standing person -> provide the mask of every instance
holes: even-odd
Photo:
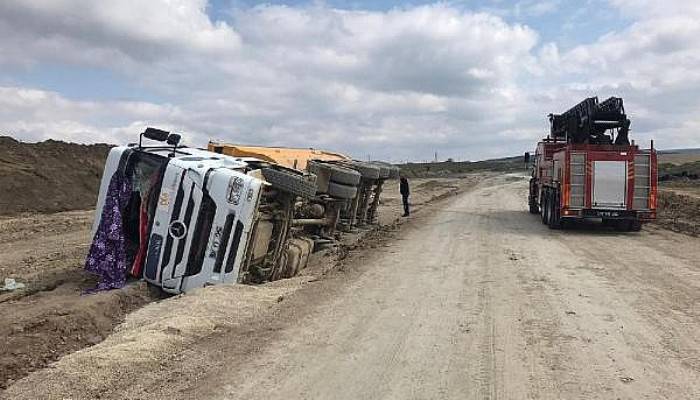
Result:
[[[403,217],[407,217],[410,215],[409,208],[409,204],[408,200],[410,192],[408,180],[405,176],[400,176],[400,192],[402,196],[403,205],[404,211]]]

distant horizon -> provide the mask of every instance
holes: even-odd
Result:
[[[21,143],[34,144],[50,141],[79,145],[96,145],[119,146],[126,145],[129,143],[136,143],[138,140],[138,136],[133,140],[122,144],[103,142],[86,143],[65,141],[60,139],[48,138],[38,141],[32,141],[22,140],[5,133],[0,133],[0,139],[7,138]],[[373,159],[373,161],[389,161],[396,164],[416,164],[441,163],[448,162],[448,158],[439,158],[437,161],[424,159],[420,160],[393,160]],[[516,155],[511,155],[482,159],[456,159],[452,156],[453,162],[467,162],[471,163],[489,161],[498,161],[507,159],[523,157],[524,154]],[[668,149],[658,148],[655,143],[655,149],[660,153],[671,154],[678,152],[700,153],[700,147],[694,148],[676,148]],[[241,145],[250,145],[268,147],[288,147],[283,145],[273,145],[242,143],[237,143]],[[329,148],[317,149],[343,153],[340,151]],[[199,148],[206,148],[206,146],[198,147]]]

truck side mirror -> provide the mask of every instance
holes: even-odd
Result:
[[[170,134],[167,138],[167,144],[174,146],[177,146],[179,143],[181,139],[181,135],[177,134]]]
[[[525,152],[524,155],[524,162],[527,166],[530,162],[530,154],[529,152]]]
[[[169,132],[162,130],[154,128],[149,127],[141,134],[144,136],[149,139],[159,141],[164,141],[168,140]]]

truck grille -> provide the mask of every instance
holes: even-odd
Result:
[[[570,174],[570,189],[569,208],[583,208],[585,199],[585,167],[586,159],[585,154],[572,153],[570,163],[571,163]]]
[[[633,209],[640,210],[649,209],[650,181],[650,154],[636,154],[634,161],[634,186]]]

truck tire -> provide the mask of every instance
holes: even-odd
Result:
[[[361,174],[362,178],[369,179],[379,179],[380,175],[380,169],[376,166],[365,162],[359,161],[353,161],[355,160],[347,162],[345,166],[355,170]]]
[[[615,230],[622,232],[637,232],[641,230],[642,225],[640,221],[636,220],[618,220],[614,226]]]
[[[530,201],[529,204],[529,213],[534,214],[539,214],[540,210],[539,208],[534,202]]]
[[[548,225],[550,229],[560,229],[561,227],[560,203],[560,199],[558,190],[555,190],[551,195],[550,209],[549,216],[549,221]]]
[[[263,168],[262,173],[266,181],[274,187],[292,194],[303,197],[310,198],[314,197],[316,193],[316,176],[312,174],[305,175],[300,173],[295,173],[291,171],[269,168]]]
[[[377,164],[381,165],[385,167],[389,170],[389,173],[387,177],[389,179],[399,179],[400,177],[400,168],[396,166],[389,163],[383,162],[375,162],[375,164]]]
[[[630,225],[630,231],[635,232],[637,232],[641,231],[642,227],[642,222],[638,220],[633,220]]]
[[[350,186],[337,183],[333,182],[330,182],[328,188],[328,194],[331,196],[343,199],[352,199],[356,196],[357,192],[357,186]]]
[[[545,188],[543,192],[540,206],[540,210],[541,220],[543,224],[547,224],[548,215],[547,217],[548,207],[548,193]]]
[[[307,166],[308,171],[317,175],[322,170],[329,170],[330,180],[334,182],[346,185],[355,186],[359,184],[361,178],[361,174],[355,170],[337,165],[315,161],[309,161]]]
[[[528,198],[529,212],[532,214],[538,214],[540,213],[540,209],[537,204],[535,200],[535,195],[537,191],[535,188],[535,183],[534,178],[530,180]]]
[[[389,167],[381,163],[377,162],[373,162],[372,165],[375,165],[378,169],[379,167],[379,179],[388,179],[390,176],[391,172]]]

